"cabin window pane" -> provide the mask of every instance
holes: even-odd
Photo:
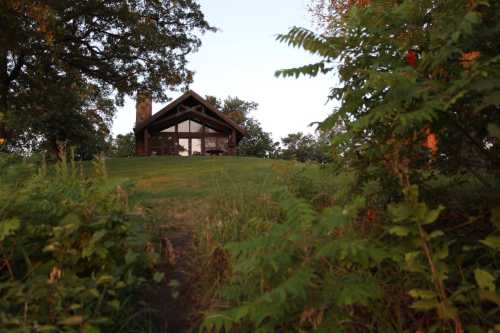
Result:
[[[189,129],[189,120],[185,120],[187,121],[184,121],[178,124],[178,132],[187,132],[191,131]]]
[[[189,139],[184,138],[180,138],[179,141],[179,155],[182,156],[189,156]]]
[[[217,147],[218,149],[223,151],[227,151],[228,147],[228,138],[226,137],[217,137]]]
[[[202,125],[196,122],[191,120],[190,123],[190,132],[193,133],[201,133],[202,131]]]
[[[175,133],[175,126],[171,126],[173,127],[170,127],[166,129],[165,129],[161,132],[170,133]]]
[[[205,147],[206,151],[211,150],[213,150],[217,148],[217,142],[216,137],[206,137],[205,140]]]
[[[206,132],[209,133],[218,133],[218,132],[211,128],[207,127],[206,128]]]
[[[192,155],[201,155],[202,151],[201,143],[201,139],[196,138],[192,138],[191,141],[191,145]]]

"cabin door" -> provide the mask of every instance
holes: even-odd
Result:
[[[202,155],[202,139],[198,138],[191,138],[191,156],[198,155]]]

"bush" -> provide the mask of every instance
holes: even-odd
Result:
[[[132,328],[131,320],[139,311],[139,290],[144,283],[152,278],[152,270],[148,269],[155,262],[156,254],[144,252],[147,241],[139,223],[134,223],[129,212],[127,193],[123,187],[110,184],[106,179],[106,173],[103,160],[95,161],[93,174],[86,178],[83,170],[73,163],[67,164],[65,159],[49,171],[43,164],[37,172],[37,165],[9,156],[0,156],[0,275],[0,332],[124,332]],[[156,273],[155,277],[158,281],[162,277]]]
[[[259,219],[259,229],[245,231],[245,237],[222,240],[222,252],[226,253],[225,274],[216,292],[211,311],[206,315],[203,328],[207,330],[245,332],[305,331],[326,332],[412,332],[421,330],[451,332],[482,332],[496,329],[500,300],[497,283],[500,272],[497,213],[490,214],[488,197],[479,191],[483,185],[472,176],[464,174],[456,184],[457,178],[443,175],[430,177],[422,185],[422,190],[415,186],[388,195],[388,187],[381,186],[382,181],[366,180],[358,173],[337,172],[335,176],[326,177],[323,173],[294,167],[281,171],[286,188],[276,192],[264,208],[244,212],[247,223]],[[325,195],[324,188],[318,185],[322,179],[327,179],[329,208],[317,204],[317,197]],[[453,193],[454,187],[468,188],[476,199],[468,205],[461,191]],[[427,204],[422,200],[442,202],[443,187],[447,187],[449,208],[435,204]],[[279,212],[266,219],[262,212],[277,205]],[[235,210],[231,209],[232,221],[220,221],[220,225],[233,225]],[[257,193],[254,198],[246,198],[244,202],[259,202]]]

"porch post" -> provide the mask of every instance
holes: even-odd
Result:
[[[232,129],[232,132],[230,137],[229,148],[229,155],[236,155],[236,130],[234,129]]]
[[[202,130],[201,147],[201,154],[204,155],[205,155],[205,137],[206,139],[205,130],[205,126],[206,125],[202,124]]]

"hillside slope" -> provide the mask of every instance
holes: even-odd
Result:
[[[146,157],[144,158],[130,158],[110,159],[106,161],[109,179],[114,183],[132,183],[130,194],[130,201],[135,212],[144,216],[150,222],[145,227],[153,237],[153,247],[162,254],[162,260],[156,269],[165,274],[165,280],[162,285],[145,291],[145,300],[153,309],[156,314],[151,324],[154,332],[191,332],[199,322],[199,314],[197,309],[203,308],[202,300],[197,297],[200,293],[194,289],[201,274],[199,267],[200,257],[205,254],[196,251],[196,239],[202,232],[204,225],[214,213],[213,201],[222,196],[235,197],[244,196],[254,192],[270,191],[277,182],[276,169],[289,164],[291,162],[253,158],[231,157]]]

